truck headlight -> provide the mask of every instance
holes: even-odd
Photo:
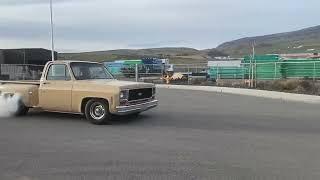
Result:
[[[127,100],[129,95],[129,91],[127,90],[122,90],[124,91],[120,91],[120,96],[119,94],[120,100]]]

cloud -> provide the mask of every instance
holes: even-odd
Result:
[[[179,40],[175,41],[164,41],[160,42],[162,41],[156,42],[144,42],[133,44],[128,44],[128,47],[133,48],[141,48],[150,47],[148,48],[155,47],[166,47],[164,46],[168,47],[173,46],[180,47],[182,44],[182,46],[188,44],[188,42],[184,40]]]
[[[31,5],[48,4],[49,2],[49,0],[1,0],[0,3],[0,5],[7,6],[20,6]],[[75,0],[53,0],[54,3],[60,3],[73,1]]]
[[[238,1],[233,0],[135,0],[54,0],[55,39],[58,49],[72,51],[113,49],[118,48],[144,48],[160,46],[185,46],[199,48],[212,48],[223,42],[238,38],[294,30],[315,25],[314,18],[319,17],[320,13],[317,8],[320,4],[318,0],[310,0],[306,3],[298,0],[284,0],[280,1],[272,0],[267,1],[245,0]],[[22,44],[26,46],[36,46],[40,45],[46,48],[50,47],[50,23],[49,0],[0,0],[0,39],[6,43],[0,43],[0,48],[16,47]]]
[[[3,39],[8,39],[12,38],[30,40],[40,38],[40,39],[45,37],[49,35],[50,33],[50,28],[49,24],[36,23],[32,22],[28,22],[12,21],[10,22],[0,21],[0,38]]]

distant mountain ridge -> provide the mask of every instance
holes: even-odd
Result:
[[[163,48],[137,49],[124,49],[104,51],[85,52],[79,53],[60,53],[58,58],[62,60],[67,59],[83,60],[102,61],[110,61],[124,59],[138,59],[146,57],[169,58],[172,63],[205,63],[211,58],[215,56],[220,56],[225,54],[215,49],[197,50],[197,49],[182,47],[165,47]]]
[[[242,56],[251,53],[252,43],[254,42],[257,53],[261,54],[284,53],[292,53],[315,52],[320,52],[320,26],[314,26],[316,27],[305,28],[305,29],[289,32],[260,36],[252,37],[248,37],[224,43],[218,46],[217,49],[231,55],[236,56]]]
[[[217,56],[225,56],[229,55],[233,57],[241,57],[252,53],[252,43],[255,42],[255,49],[257,54],[272,54],[295,53],[303,53],[310,52],[308,53],[320,52],[320,26],[316,26],[296,31],[260,36],[252,37],[248,37],[224,43],[215,48],[203,50],[198,50],[193,48],[179,47],[152,48],[148,49],[121,49],[117,50],[101,51],[77,53],[59,53],[59,59],[93,60],[94,61],[109,61],[123,59],[139,59],[143,57],[148,57],[169,58],[172,63],[205,63]]]

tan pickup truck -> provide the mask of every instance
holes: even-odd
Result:
[[[88,120],[95,124],[99,125],[108,123],[114,115],[138,115],[139,113],[155,107],[159,104],[155,96],[156,89],[153,84],[122,81],[115,80],[105,67],[101,64],[92,62],[74,61],[53,61],[47,63],[43,71],[40,81],[0,81],[0,96],[9,97],[18,94],[21,98],[19,103],[19,107],[15,113],[17,115],[25,115],[30,108],[40,108],[45,111],[69,113],[84,114]]]

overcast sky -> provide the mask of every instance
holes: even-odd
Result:
[[[301,29],[307,27],[318,25],[320,1],[316,0],[54,0],[55,39],[57,50],[61,52],[71,52],[125,48],[175,47],[191,47],[200,49],[213,48],[223,42],[239,38]],[[50,48],[50,23],[49,0],[0,0],[0,48],[12,48],[37,47]]]

